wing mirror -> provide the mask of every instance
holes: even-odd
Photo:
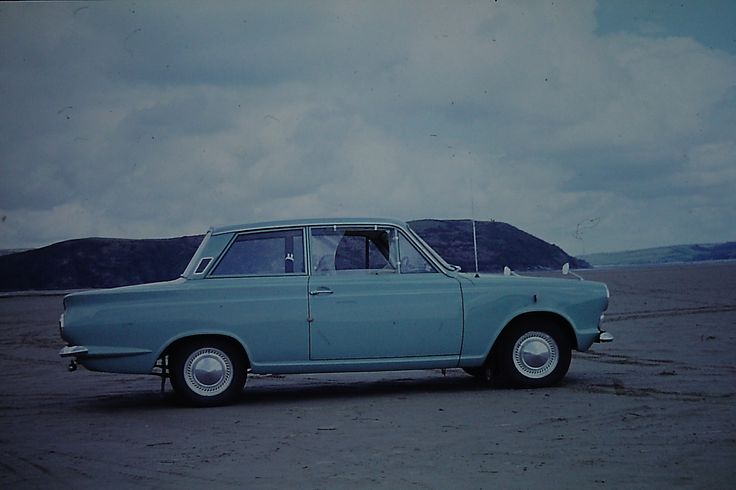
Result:
[[[582,281],[582,280],[585,280],[580,276],[574,272],[570,270],[570,266],[568,261],[562,267],[562,274],[565,275],[571,275]]]

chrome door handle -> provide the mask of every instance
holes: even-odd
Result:
[[[313,296],[317,295],[326,294],[333,294],[333,291],[330,289],[325,287],[321,287],[316,290],[311,290],[310,289],[309,294]]]

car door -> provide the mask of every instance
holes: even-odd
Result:
[[[254,370],[263,365],[303,362],[308,361],[308,323],[307,276],[303,228],[246,232],[236,235],[208,278],[207,296],[203,299],[208,305],[216,304],[218,308],[201,308],[202,313],[207,315],[203,322],[233,333],[245,343]]]
[[[462,310],[460,286],[457,280],[438,271],[398,229],[391,227],[333,227],[311,227],[310,236],[311,273],[309,283],[310,359],[315,360],[406,358],[459,355],[462,338]]]

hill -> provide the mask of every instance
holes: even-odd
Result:
[[[726,242],[717,244],[694,244],[659,247],[619,252],[588,254],[581,257],[594,266],[610,266],[678,263],[736,259],[736,242]]]
[[[202,239],[202,235],[177,238],[144,240],[97,238],[76,239],[57,243],[49,246],[10,255],[0,256],[0,291],[59,290],[114,287],[125,285],[174,279],[180,275]]]
[[[143,240],[92,238],[65,241],[41,248],[8,255],[0,256],[0,291],[55,290],[102,288],[174,279],[180,275],[202,239],[200,235],[179,238]],[[572,258],[559,248],[505,223],[476,221],[479,271],[498,272],[506,265],[516,270],[560,268],[564,262],[570,262],[573,267],[586,267],[587,263]],[[474,271],[472,222],[468,220],[418,220],[410,223],[413,229],[450,263],[461,266],[464,271]]]
[[[476,221],[476,229],[479,271],[490,272],[500,272],[505,265],[515,270],[550,269],[561,268],[566,261],[574,268],[588,267],[588,263],[570,256],[560,248],[504,222],[492,221]],[[449,263],[461,266],[463,271],[470,272],[475,270],[473,249],[472,220],[439,220],[427,219],[410,222],[410,226]]]

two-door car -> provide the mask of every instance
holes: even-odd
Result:
[[[544,278],[496,274],[468,274],[447,263],[406,224],[394,219],[313,219],[210,228],[181,277],[171,281],[67,294],[60,322],[61,336],[68,344],[59,354],[70,359],[71,371],[78,363],[90,370],[123,373],[149,373],[169,378],[176,393],[190,404],[205,406],[231,402],[242,390],[248,373],[302,373],[461,368],[484,382],[495,380],[517,387],[546,387],[559,381],[569,369],[572,349],[585,351],[594,343],[613,340],[600,326],[610,298],[606,284],[563,278]]]

